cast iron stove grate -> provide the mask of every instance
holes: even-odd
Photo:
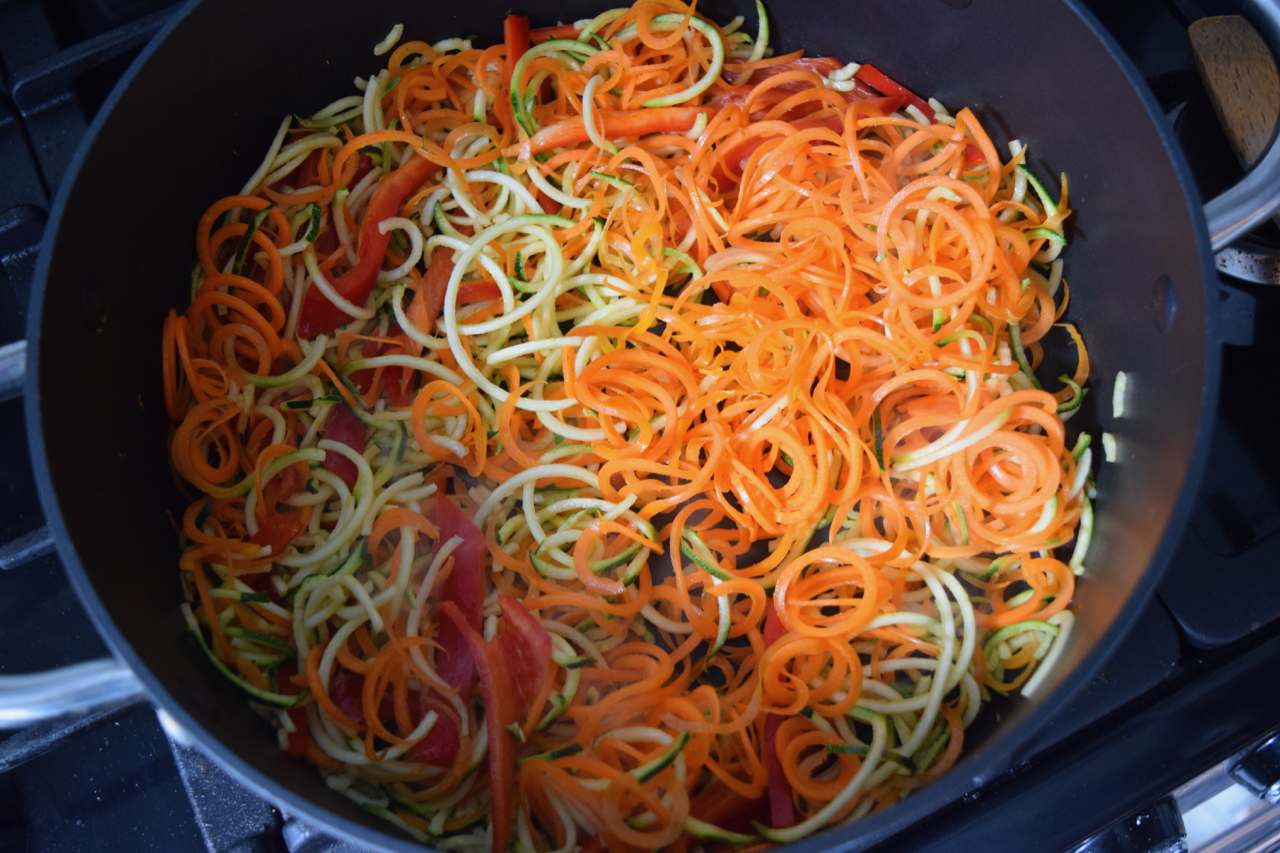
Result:
[[[1204,486],[1169,574],[1129,639],[1091,684],[1054,719],[1013,770],[891,841],[895,851],[1017,848],[1026,851],[1156,849],[1182,834],[1179,813],[1225,784],[1224,763],[1280,726],[1280,714],[1266,698],[1280,682],[1280,569],[1272,555],[1280,528],[1280,455],[1268,451],[1280,393],[1280,375],[1258,367],[1276,363],[1280,342],[1252,334],[1280,319],[1280,294],[1264,286],[1223,285],[1226,348],[1221,402]],[[325,837],[246,792],[198,752],[168,739],[150,706],[137,705],[11,734],[0,742],[0,853],[84,850],[357,853],[355,848]],[[0,346],[20,340],[48,204],[89,122],[124,69],[174,10],[166,0],[0,0]],[[27,672],[101,657],[106,651],[62,572],[43,524],[29,461],[20,398],[0,402],[0,538],[0,587],[0,672]],[[1236,11],[1218,0],[1137,0],[1123,4],[1089,0],[1092,9],[1133,60],[1180,132],[1206,198],[1237,176],[1191,60],[1185,27],[1198,17]],[[1265,750],[1236,775],[1263,789],[1280,775]],[[1169,794],[1205,771],[1198,784]]]

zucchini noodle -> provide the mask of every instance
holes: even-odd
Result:
[[[181,519],[183,616],[194,647],[247,694],[288,754],[309,760],[336,790],[436,850],[554,853],[721,849],[791,841],[857,821],[940,777],[962,758],[966,729],[996,695],[1043,691],[1072,631],[1075,579],[1086,576],[1095,516],[1091,438],[1064,430],[1088,389],[1089,357],[1079,330],[1058,320],[1067,298],[1068,181],[1042,181],[1016,139],[1005,161],[972,112],[921,98],[865,63],[773,53],[766,9],[722,28],[679,0],[658,0],[539,30],[509,15],[502,45],[405,41],[398,24],[374,50],[387,63],[307,118],[286,118],[242,192],[214,202],[199,223],[189,308],[163,322],[163,375],[173,468],[194,494]],[[1056,382],[1035,372],[1051,346],[1079,364]]]

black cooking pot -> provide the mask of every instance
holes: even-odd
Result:
[[[196,223],[208,203],[238,188],[259,162],[283,114],[311,112],[350,89],[352,78],[380,67],[370,49],[398,22],[413,39],[477,34],[481,43],[497,42],[510,0],[445,4],[359,3],[324,0],[206,0],[188,5],[135,63],[94,121],[54,206],[37,275],[28,339],[27,414],[36,474],[48,518],[74,585],[119,659],[5,683],[0,716],[14,720],[143,691],[231,774],[292,813],[380,851],[422,849],[326,786],[312,766],[282,755],[268,726],[184,641],[173,507],[177,506],[165,450],[167,424],[161,390],[160,327],[165,313],[185,300]],[[1035,701],[1016,699],[974,725],[959,765],[936,784],[852,827],[818,834],[796,848],[850,849],[873,844],[1008,768],[1054,710],[1091,677],[1143,607],[1183,528],[1202,462],[1216,394],[1219,357],[1212,317],[1217,298],[1211,246],[1223,245],[1274,210],[1280,151],[1273,151],[1234,194],[1211,205],[1213,244],[1189,172],[1150,93],[1114,43],[1076,0],[900,0],[896,2],[773,0],[778,48],[871,62],[916,91],[934,95],[954,109],[971,104],[997,140],[1023,139],[1042,174],[1068,173],[1075,216],[1069,224],[1070,315],[1088,341],[1094,374],[1085,410],[1072,425],[1116,435],[1118,459],[1097,469],[1099,519],[1085,574],[1075,593],[1076,628],[1062,658]],[[601,11],[601,0],[564,0],[552,9],[525,8],[537,25],[588,17]],[[719,21],[756,12],[745,0],[712,0],[699,8]],[[1129,376],[1125,416],[1111,416],[1112,383],[1120,370]],[[1267,34],[1280,33],[1280,11],[1273,1],[1254,15]]]

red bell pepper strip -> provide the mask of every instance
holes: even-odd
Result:
[[[305,526],[300,517],[300,513],[290,513],[277,511],[260,526],[258,531],[248,539],[250,543],[261,546],[270,546],[272,555],[279,555],[296,536],[300,534]],[[302,489],[301,479],[294,466],[290,466],[280,473],[279,480],[273,481],[272,488],[279,489],[273,493],[276,501],[286,501]],[[266,591],[270,586],[270,571],[261,571],[243,574],[238,577],[252,589],[259,592]]]
[[[452,715],[446,711],[440,700],[430,699],[424,709],[415,693],[408,696],[408,714],[416,725],[428,711],[435,710],[439,718],[427,735],[404,754],[406,760],[446,767],[451,766],[456,758],[459,747],[459,734],[457,725]],[[361,724],[364,720],[363,696],[364,676],[340,670],[334,677],[330,686],[330,697],[339,710],[353,722]],[[394,712],[393,699],[390,694],[384,696],[382,704],[379,709],[379,718],[385,723],[393,718]]]
[[[427,703],[425,711],[435,710],[437,714],[437,721],[427,735],[405,754],[405,760],[425,763],[440,767],[451,767],[455,761],[460,744],[460,736],[457,725],[452,716],[444,710],[444,706],[439,701],[433,700]],[[413,701],[410,701],[410,716],[417,720],[421,719]]]
[[[855,78],[872,87],[886,96],[895,96],[903,98],[906,103],[916,106],[926,117],[931,122],[935,119],[935,113],[928,103],[878,70],[874,66],[863,64],[855,74]]]
[[[764,726],[764,757],[767,774],[769,798],[773,828],[793,827],[795,820],[791,786],[786,777],[777,753],[776,740],[777,731],[784,719],[781,715],[767,714]],[[764,639],[766,649],[784,635],[786,631],[771,599],[767,606]]]
[[[416,394],[414,378],[417,374],[411,367],[392,367],[383,370],[382,392],[393,406],[404,408],[411,405]],[[370,391],[377,371],[373,367],[351,372],[350,378],[362,396]],[[400,347],[393,343],[367,342],[360,358],[371,358],[401,352]],[[391,321],[385,335],[392,338],[403,335],[403,331],[397,321]]]
[[[324,149],[314,149],[295,170],[266,188],[276,192],[286,192],[308,186],[317,182],[319,157],[323,154]]]
[[[545,213],[552,215],[556,215],[560,213],[562,205],[545,194],[539,189],[535,188],[535,198],[539,203]]]
[[[436,318],[441,314],[446,294],[448,282],[452,274],[454,266],[451,249],[437,249],[433,255],[416,293],[406,313],[411,324],[425,334],[433,334]]]
[[[446,497],[436,502],[434,515],[442,544],[458,534],[464,541],[452,553],[455,566],[441,586],[441,601],[451,603],[464,617],[469,629],[479,631],[482,625],[482,611],[485,592],[484,560],[485,546],[483,534],[475,524]],[[459,747],[459,731],[453,716],[445,710],[444,700],[434,693],[421,708],[415,695],[409,697],[409,715],[416,723],[429,709],[437,712],[438,720],[426,736],[404,754],[406,760],[447,767],[454,763]],[[472,650],[463,633],[453,621],[445,619],[437,627],[436,639],[442,649],[437,661],[437,671],[444,681],[457,689],[464,701],[470,697],[473,687],[474,660]],[[354,722],[363,722],[363,677],[343,672],[331,684],[330,696],[339,709]],[[387,702],[379,715],[389,719],[393,711]]]
[[[364,452],[368,437],[368,428],[345,403],[335,403],[324,429],[323,435],[325,439],[344,444],[359,453]],[[327,469],[339,477],[350,488],[354,487],[358,478],[358,469],[355,463],[342,454],[332,451],[326,451],[324,464]]]
[[[302,477],[298,473],[296,466],[291,465],[280,474],[279,483],[279,489],[275,496],[277,501],[286,501],[303,489]]]
[[[406,310],[407,318],[414,327],[426,334],[433,334],[438,316],[442,314],[448,283],[454,268],[450,250],[441,249],[436,251],[418,287],[418,291]],[[459,288],[456,303],[462,305],[499,299],[502,294],[496,283],[490,281],[462,282]],[[421,352],[421,346],[407,341],[407,345],[415,347],[417,352]]]
[[[329,694],[332,701],[345,716],[355,723],[363,723],[365,719],[363,699],[365,676],[340,669],[336,671],[331,680]],[[394,695],[389,691],[383,695],[378,714],[379,720],[385,723],[394,717]],[[411,692],[407,697],[409,716],[416,722],[421,720],[423,713],[417,695]]]
[[[415,155],[406,163],[383,178],[368,204],[360,230],[357,264],[332,283],[335,292],[356,305],[362,305],[372,291],[390,239],[390,234],[380,233],[379,226],[384,220],[396,216],[404,200],[440,169],[437,164]],[[316,286],[307,290],[297,328],[298,338],[306,339],[322,334],[329,334],[337,328],[350,322],[352,318],[335,305]]]
[[[322,259],[326,258],[337,250],[340,246],[336,230],[332,227],[328,227],[319,236],[313,245],[318,259]]]
[[[457,300],[457,305],[462,305],[496,300],[501,298],[502,293],[496,282],[486,281],[477,281],[465,282],[460,285]]]
[[[607,139],[638,137],[654,133],[685,133],[693,127],[699,114],[711,113],[707,107],[664,107],[659,108],[628,110],[597,110],[598,121],[603,123],[603,136]],[[545,127],[529,139],[530,153],[535,154],[552,149],[589,141],[584,120],[579,116]]]
[[[372,367],[351,372],[349,378],[358,390],[361,396],[368,393],[372,386],[376,370]],[[378,342],[366,342],[364,349],[360,354],[359,359],[374,358],[384,353],[384,345]]]
[[[550,635],[537,619],[526,609],[521,601],[511,596],[499,595],[498,602],[506,623],[506,631],[495,642],[489,644],[491,661],[501,663],[513,685],[519,705],[517,718],[509,722],[523,725],[533,702],[541,692],[550,674],[552,648]]]
[[[482,611],[486,588],[484,557],[487,550],[483,532],[450,500],[442,495],[435,503],[434,519],[440,533],[439,544],[459,535],[464,541],[451,553],[455,565],[440,588],[440,602],[452,602],[471,630],[480,632],[482,625]],[[442,652],[437,661],[437,672],[445,682],[456,688],[464,700],[470,697],[474,662],[463,633],[449,621],[441,619],[435,640],[440,643]]]
[[[730,831],[753,835],[752,821],[766,822],[770,816],[770,801],[766,794],[754,799],[749,799],[730,788],[719,780],[715,780],[690,801],[689,814],[695,818]]]
[[[888,115],[900,110],[906,102],[903,97],[894,95],[876,98],[867,98],[862,102],[871,104],[878,108],[883,114]]]
[[[510,845],[516,756],[515,740],[507,729],[511,725],[522,725],[530,710],[530,705],[550,676],[551,640],[548,633],[517,599],[500,594],[498,600],[505,622],[503,631],[490,642],[485,642],[481,634],[470,626],[466,617],[451,600],[441,604],[442,624],[452,622],[465,638],[471,650],[484,694],[488,745],[492,836],[491,850],[506,851]]]
[[[364,179],[373,168],[373,161],[367,154],[359,153],[357,159],[357,167],[348,185],[350,187],[355,187]]]
[[[963,156],[966,163],[973,165],[985,162],[985,156],[981,149],[977,146],[972,144],[967,144],[964,151]]]
[[[527,17],[508,14],[504,22],[504,42],[506,49],[506,57],[507,71],[506,81],[509,87],[516,64],[519,60],[530,47],[530,31]]]
[[[329,692],[330,698],[340,711],[353,722],[360,723],[364,722],[363,695],[364,675],[350,673],[344,670],[339,670],[332,676]]]
[[[383,392],[391,405],[398,408],[406,408],[412,405],[417,393],[416,382],[412,379],[416,375],[411,368],[403,367],[397,368],[392,366],[384,376]]]
[[[270,547],[272,555],[279,555],[302,531],[304,526],[298,513],[287,513],[275,512],[249,539],[250,543],[265,547]]]

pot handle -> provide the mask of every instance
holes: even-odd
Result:
[[[112,658],[103,658],[38,673],[0,676],[0,730],[24,728],[42,721],[70,714],[83,714],[100,709],[131,704],[147,697],[145,689],[131,669]],[[26,342],[19,341],[0,347],[0,402],[20,396],[26,365]]]
[[[26,343],[24,340],[0,346],[0,403],[22,394],[22,389],[26,366]]]
[[[1273,133],[1272,143],[1266,154],[1245,176],[1238,184],[1205,204],[1204,209],[1213,250],[1218,252],[1263,222],[1280,208],[1280,148]],[[1270,49],[1273,57],[1280,57],[1280,0],[1246,0],[1243,4],[1245,15],[1258,31]]]
[[[145,688],[130,669],[113,658],[104,658],[37,673],[16,675],[0,675],[0,729],[20,729],[42,721],[70,714],[82,714],[108,707],[131,704],[146,697]]]

